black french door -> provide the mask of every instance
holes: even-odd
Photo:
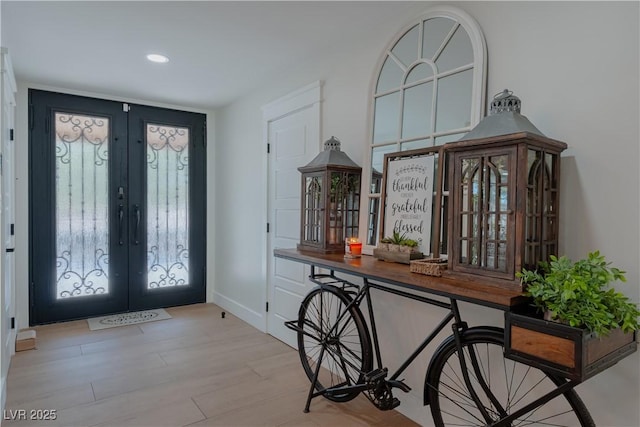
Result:
[[[31,325],[127,311],[204,302],[205,296],[205,115],[30,89],[30,165],[30,273]]]

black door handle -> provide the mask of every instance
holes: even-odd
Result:
[[[139,235],[139,231],[141,216],[140,208],[138,204],[134,205],[135,224],[134,235],[134,244],[138,245],[140,243],[138,233]]]
[[[124,208],[123,204],[119,204],[118,209],[118,233],[119,245],[123,245],[124,244],[123,239],[123,226],[124,212]]]

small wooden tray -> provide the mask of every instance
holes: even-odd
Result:
[[[525,314],[505,312],[505,356],[509,358],[567,378],[582,382],[611,366],[637,350],[636,333],[624,333],[619,329],[613,330],[606,336],[597,337],[586,330],[548,321]]]

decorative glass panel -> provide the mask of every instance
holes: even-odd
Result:
[[[146,124],[147,189],[147,262],[148,274],[147,285],[148,289],[189,285],[188,261],[189,257],[189,142],[190,136],[188,128],[183,128],[153,124]]]
[[[418,59],[419,51],[418,52],[419,47],[418,42],[419,27],[417,24],[401,38],[392,49],[392,53],[407,67]]]
[[[472,69],[457,73],[440,79],[438,85],[436,129],[439,132],[463,128],[470,126],[471,102],[473,70]]]
[[[441,55],[437,58],[436,63],[438,72],[442,72],[454,69],[465,65],[469,65],[473,63],[473,52],[470,40],[468,35],[460,25],[458,27],[454,34],[447,44],[447,48],[443,50]]]
[[[527,217],[529,221],[527,225],[527,235],[536,243],[529,252],[525,252],[526,260],[533,263],[538,259],[548,260],[549,256],[557,253],[556,241],[558,233],[557,210],[558,196],[557,179],[558,173],[557,169],[558,157],[559,156],[541,151],[529,150],[528,160],[529,168],[529,179],[527,187],[529,193],[527,211]]]
[[[529,149],[527,153],[528,180],[527,183],[527,199],[525,215],[525,240],[524,265],[528,267],[534,265],[537,258],[538,260],[540,243],[537,238],[539,234],[538,227],[539,227],[540,205],[537,180],[540,175],[541,161],[541,152],[536,150]]]
[[[382,172],[374,168],[372,168],[370,191],[373,194],[378,194],[381,192],[382,184]]]
[[[507,243],[505,242],[500,242],[498,245],[498,264],[496,269],[499,271],[507,271]]]
[[[431,143],[431,139],[420,139],[418,140],[417,140],[406,142],[401,143],[401,151],[413,150],[414,149],[425,148],[434,144]]]
[[[439,50],[455,23],[453,20],[442,17],[435,18],[424,21],[422,58],[432,60],[437,51]]]
[[[398,65],[391,57],[387,57],[380,73],[378,80],[376,92],[377,93],[385,92],[394,89],[399,88],[401,83],[404,72]]]
[[[483,117],[483,93],[483,84],[473,86],[474,75],[480,81],[484,81],[484,52],[482,38],[471,38],[466,29],[480,30],[474,22],[468,22],[465,17],[449,8],[445,11],[434,8],[420,18],[392,42],[391,52],[386,52],[377,76],[377,83],[372,99],[374,109],[370,147],[372,151],[371,168],[372,184],[377,176],[383,172],[379,146],[394,144],[394,149],[401,151],[443,144],[450,141],[458,140]],[[377,199],[380,189],[373,185],[369,185],[370,208],[368,223],[368,244],[375,244],[377,223],[380,213],[370,210],[385,208]],[[444,214],[441,226],[441,242],[446,246],[447,218]],[[448,205],[447,196],[443,195],[443,206]],[[417,85],[418,82],[430,82],[428,86]],[[436,117],[434,124],[431,117]],[[447,68],[444,72],[439,68]],[[454,75],[452,69],[457,69]]]
[[[405,81],[405,84],[410,84],[433,76],[433,70],[431,66],[425,63],[418,63],[409,73]]]
[[[420,136],[431,133],[432,119],[431,121],[432,109],[433,82],[429,82],[414,86],[405,90],[402,129],[402,138],[411,138]]]
[[[110,122],[108,118],[76,115],[56,112],[54,117],[56,152],[55,162],[56,174],[55,190],[56,194],[56,299],[109,293],[108,272],[109,233],[108,172],[108,153],[110,137]]]
[[[497,232],[497,228],[496,215],[491,213],[487,215],[487,221],[488,231],[487,235],[488,239],[493,240],[497,239],[496,238]]]
[[[323,220],[321,198],[322,176],[308,176],[305,180],[305,193],[304,217],[303,232],[304,240],[310,243],[321,243]]]
[[[333,244],[342,243],[346,237],[358,237],[358,230],[360,195],[360,180],[359,175],[345,172],[331,172],[331,184],[329,196],[329,204],[328,243]]]
[[[331,186],[329,195],[329,199],[330,206],[328,207],[329,215],[329,220],[328,227],[329,231],[328,236],[328,244],[335,244],[344,241],[343,229],[345,207],[344,202],[346,191],[345,175],[337,172],[333,172],[330,177],[331,181]]]
[[[460,197],[460,232],[459,237],[461,241],[461,250],[459,260],[460,263],[476,265],[478,261],[478,250],[479,226],[478,221],[482,220],[480,210],[479,191],[481,187],[481,171],[479,158],[461,159],[462,177],[460,184],[461,188]]]
[[[443,145],[448,142],[452,142],[457,141],[464,136],[464,133],[460,133],[456,134],[447,135],[436,137],[436,141],[435,145]]]
[[[374,143],[389,141],[397,139],[399,123],[398,118],[400,114],[400,92],[395,92],[384,96],[378,97],[375,102],[374,133]]]
[[[389,145],[372,147],[371,162],[371,171],[370,194],[380,194],[381,190],[384,160],[384,155],[398,150],[396,144]],[[379,197],[371,197],[369,205],[368,231],[368,244],[375,244],[378,235],[380,202]]]
[[[372,184],[377,183],[378,190],[376,193],[380,191],[380,183],[382,176],[384,164],[384,154],[391,153],[397,151],[397,145],[395,144],[382,146],[374,147],[373,146],[371,160],[372,158]]]
[[[347,191],[345,205],[345,237],[357,237],[359,229],[359,217],[360,195],[360,175],[352,174],[347,174]]]
[[[488,193],[484,202],[487,206],[487,212],[485,220],[485,227],[482,238],[485,246],[487,261],[483,267],[490,269],[501,270],[501,266],[506,266],[505,252],[508,205],[509,165],[509,156],[506,155],[490,156],[486,162],[487,185]],[[500,252],[496,248],[504,248]]]
[[[477,211],[478,201],[479,177],[479,158],[471,158],[469,159],[462,159],[462,174],[461,187],[462,200],[461,200],[463,212],[473,211]]]
[[[371,245],[376,245],[377,236],[377,232],[379,225],[379,205],[380,199],[377,197],[370,197],[368,207],[368,218],[367,237],[366,244]]]
[[[548,249],[543,259],[548,259],[548,256],[557,252],[549,252],[549,247],[555,239],[558,233],[556,228],[557,224],[556,215],[557,217],[557,208],[556,204],[557,198],[556,178],[558,174],[555,170],[558,156],[547,153],[545,153],[545,166],[543,171],[542,184],[544,195],[544,231],[543,238]]]

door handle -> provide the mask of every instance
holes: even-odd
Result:
[[[118,211],[118,233],[119,245],[121,246],[124,244],[123,239],[123,226],[124,212],[124,208],[123,204],[119,204]]]
[[[140,224],[141,216],[140,208],[138,204],[134,205],[135,224],[134,233],[134,244],[137,245],[139,244],[139,236],[138,236]]]

